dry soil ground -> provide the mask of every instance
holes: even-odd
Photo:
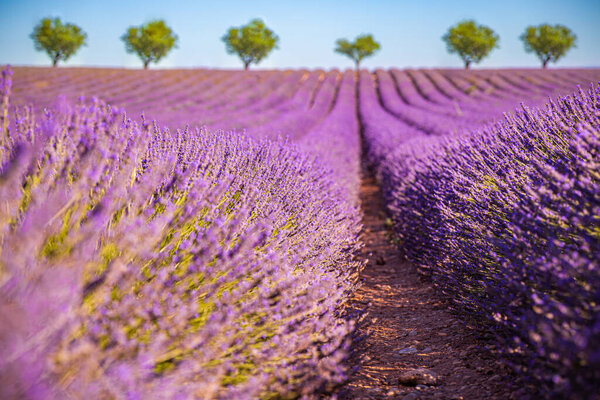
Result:
[[[483,348],[484,342],[477,330],[470,328],[450,312],[448,302],[435,291],[432,285],[421,277],[414,266],[404,260],[397,249],[391,242],[391,233],[386,224],[384,202],[374,178],[365,173],[361,190],[361,198],[364,214],[363,255],[369,261],[362,273],[363,286],[355,293],[352,304],[355,309],[365,309],[363,320],[359,323],[358,334],[362,339],[355,346],[352,364],[357,366],[357,370],[339,394],[341,399],[381,399],[385,398],[470,400],[475,399],[525,399],[530,397],[519,386],[514,376]]]

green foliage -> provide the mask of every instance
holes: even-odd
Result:
[[[380,44],[376,42],[371,34],[364,34],[359,36],[352,42],[345,39],[338,39],[336,42],[335,52],[348,56],[356,63],[356,69],[358,69],[363,58],[371,56],[380,49]]]
[[[136,53],[144,63],[144,68],[147,69],[150,62],[156,63],[167,55],[173,48],[177,47],[177,42],[178,38],[163,20],[154,20],[138,27],[129,27],[127,31],[120,39],[125,43],[127,53]]]
[[[237,54],[244,64],[244,69],[248,69],[249,65],[253,63],[257,64],[269,54],[274,49],[278,48],[278,44],[279,38],[274,32],[267,28],[263,21],[259,19],[254,19],[246,25],[239,27],[231,27],[222,39],[226,46],[226,50],[228,54]]]
[[[543,24],[538,26],[528,26],[520,38],[524,43],[525,50],[529,53],[535,53],[542,63],[542,67],[545,69],[549,61],[555,62],[566,54],[566,52],[575,46],[576,36],[570,29],[562,25],[555,25]]]
[[[451,53],[457,53],[461,58],[465,64],[467,70],[472,62],[477,63],[489,54],[493,49],[498,47],[499,36],[493,30],[486,26],[482,25],[478,25],[472,20],[468,20],[459,23],[449,28],[448,32],[442,37],[447,46],[447,50]]]
[[[33,31],[30,36],[34,43],[36,51],[44,51],[49,55],[53,62],[53,66],[56,66],[60,60],[66,60],[76,53],[79,48],[84,45],[87,37],[86,33],[79,27],[70,23],[63,24],[59,18],[44,18],[35,26]]]

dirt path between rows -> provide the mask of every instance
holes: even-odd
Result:
[[[446,399],[450,400],[493,399],[527,399],[527,395],[514,385],[514,377],[496,360],[480,348],[483,344],[476,331],[467,327],[448,311],[448,304],[433,288],[430,283],[423,281],[414,267],[402,259],[398,251],[390,242],[391,234],[385,223],[386,219],[382,197],[374,178],[365,173],[361,189],[361,198],[364,215],[364,229],[362,238],[365,244],[362,256],[369,260],[362,274],[363,286],[354,294],[352,303],[357,310],[365,308],[367,314],[359,325],[358,334],[362,339],[357,342],[351,362],[358,369],[338,395],[342,399]],[[404,384],[399,383],[400,377]]]

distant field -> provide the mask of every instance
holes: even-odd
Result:
[[[232,71],[194,69],[176,70],[137,70],[90,68],[50,68],[18,67],[14,70],[13,102],[18,105],[31,104],[38,108],[53,106],[60,95],[73,102],[80,96],[95,96],[112,105],[124,108],[132,118],[137,118],[143,111],[147,119],[156,119],[163,125],[173,128],[189,125],[205,125],[211,129],[246,129],[252,136],[275,137],[279,134],[298,140],[322,121],[339,98],[343,72],[337,70]],[[392,69],[360,73],[360,81],[372,78],[375,97],[369,95],[362,107],[373,109],[373,116],[380,112],[398,129],[405,127],[428,134],[441,134],[461,128],[473,128],[487,121],[500,118],[503,112],[513,111],[522,102],[530,106],[542,105],[551,96],[570,94],[576,90],[576,84],[586,88],[590,83],[600,81],[600,69],[560,69],[544,70],[532,69],[464,70],[434,69],[406,70]],[[345,84],[354,85],[348,79]],[[379,104],[371,104],[376,98]]]

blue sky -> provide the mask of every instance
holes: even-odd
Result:
[[[313,68],[352,67],[350,60],[333,52],[335,40],[343,37],[351,39],[362,33],[371,33],[382,45],[381,52],[363,62],[363,67],[461,67],[458,56],[448,54],[441,37],[451,25],[469,17],[494,29],[500,35],[500,47],[478,66],[485,67],[526,67],[538,65],[537,57],[524,52],[522,43],[518,38],[526,26],[544,23],[561,23],[571,28],[578,36],[578,45],[557,66],[600,66],[600,0],[507,0],[503,1],[433,0],[216,0],[208,1],[66,0],[0,0],[0,64],[29,65],[49,65],[50,61],[45,53],[35,51],[29,35],[37,22],[43,17],[58,16],[65,22],[72,22],[83,28],[88,34],[88,44],[65,64],[72,66],[95,66],[138,67],[142,63],[133,55],[127,54],[119,38],[130,25],[138,25],[155,18],[163,18],[179,36],[179,46],[159,63],[158,67],[194,67],[239,68],[241,63],[235,56],[226,54],[221,38],[229,27],[242,25],[257,16],[280,36],[280,47],[260,64],[261,68]]]

